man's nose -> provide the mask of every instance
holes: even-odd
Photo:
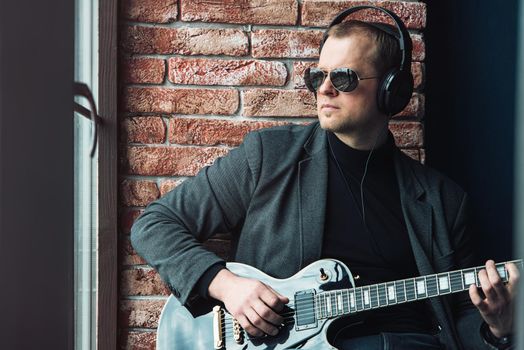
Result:
[[[318,90],[318,93],[326,95],[336,95],[338,92],[333,86],[330,80],[329,74],[327,74],[324,80],[320,86]]]

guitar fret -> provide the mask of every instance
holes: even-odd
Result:
[[[379,297],[379,306],[382,306],[387,305],[386,290],[385,284],[380,284],[378,285]]]
[[[461,274],[461,271],[455,271],[448,273],[450,277],[451,292],[453,292],[462,291],[463,289]]]
[[[315,297],[316,302],[315,303],[315,310],[317,314],[317,319],[321,320],[322,318],[322,311],[320,307],[320,295],[319,294],[315,295]]]
[[[370,307],[370,300],[369,291],[369,287],[364,287],[363,289],[363,293],[364,309],[369,309]]]
[[[449,277],[447,273],[443,274],[436,275],[438,276],[439,295],[440,294],[444,294],[449,292]]]
[[[355,293],[353,289],[350,293],[350,308],[351,312],[355,312],[356,310],[355,297]]]
[[[435,275],[431,275],[426,278],[427,295],[428,297],[435,296],[439,294],[437,284],[437,276]]]
[[[403,288],[403,281],[395,281],[395,290],[397,298],[397,302],[400,303],[405,302],[405,292]]]
[[[337,316],[342,314],[342,307],[341,300],[339,295],[339,291],[335,291],[334,294],[335,311],[335,315],[337,315]]]
[[[426,287],[426,282],[424,277],[420,277],[415,279],[415,283],[417,299],[419,298],[423,298],[427,296]]]
[[[335,315],[334,308],[336,304],[336,300],[334,297],[334,295],[332,291],[328,292],[329,296],[329,305],[328,303],[330,317],[336,316]]]
[[[472,283],[479,287],[480,283],[478,276],[478,272],[486,267],[479,266],[466,269],[452,271],[406,279],[369,285],[355,288],[326,291],[315,295],[312,299],[314,303],[313,307],[314,317],[321,319],[331,318],[371,309],[433,297],[438,295],[449,294],[467,290]],[[495,265],[498,274],[503,282],[508,282],[510,276],[504,262]],[[522,260],[513,261],[520,270],[523,266]]]
[[[374,289],[371,290],[371,307],[374,308],[378,307],[379,306],[378,295],[378,287],[375,283],[375,285],[373,285]]]
[[[343,307],[342,296],[340,291],[338,291],[336,292],[337,300],[337,315],[342,315],[343,313]]]
[[[362,291],[360,287],[358,288],[356,288],[355,292],[356,302],[357,310],[360,311],[364,309],[363,305],[362,296]]]
[[[333,315],[332,296],[330,292],[329,292],[326,298],[327,298],[327,313],[328,317],[332,317]]]
[[[396,295],[394,283],[388,283],[386,284],[387,288],[387,293],[388,305],[395,304],[396,304]]]
[[[322,302],[323,310],[324,317],[327,318],[329,316],[328,313],[327,302],[326,298],[327,296],[328,295],[324,294],[322,300],[323,298]]]
[[[507,272],[505,268],[505,264],[503,263],[501,264],[496,264],[496,267],[497,271],[503,282],[507,282],[508,280]]]
[[[350,313],[349,304],[349,292],[350,291],[346,290],[346,293],[341,292],[342,297],[343,301],[343,314],[348,314]]]
[[[407,301],[411,301],[416,300],[416,295],[414,287],[414,279],[407,279],[406,281],[405,279],[406,289],[406,299]]]
[[[464,286],[470,288],[468,287],[472,284],[476,284],[475,275],[475,269],[465,269],[467,270],[463,270],[463,274]]]

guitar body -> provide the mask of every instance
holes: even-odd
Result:
[[[170,296],[161,314],[157,334],[157,350],[182,350],[186,349],[197,350],[209,350],[217,348],[228,349],[286,349],[299,347],[303,349],[326,349],[333,348],[329,343],[325,331],[335,319],[315,319],[314,315],[304,312],[296,314],[293,305],[303,303],[299,297],[305,293],[308,297],[324,291],[341,289],[354,287],[354,281],[350,271],[342,262],[332,259],[323,259],[315,262],[306,267],[290,278],[284,279],[276,279],[269,276],[255,268],[239,263],[227,263],[227,269],[240,276],[257,279],[270,286],[279,293],[288,297],[290,301],[288,309],[281,313],[287,315],[287,321],[276,337],[250,338],[248,334],[243,331],[243,340],[237,343],[233,336],[233,321],[226,311],[225,316],[227,324],[221,331],[223,342],[220,347],[216,346],[216,335],[214,331],[215,323],[212,309],[202,315],[194,317],[176,298]]]

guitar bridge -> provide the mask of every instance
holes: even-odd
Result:
[[[244,333],[242,328],[237,320],[235,319],[233,322],[233,334],[235,342],[240,345],[243,344],[244,340]]]
[[[214,349],[220,350],[224,348],[224,331],[223,327],[224,315],[224,310],[218,305],[213,308],[213,325]]]

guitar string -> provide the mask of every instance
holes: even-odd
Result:
[[[322,301],[318,300],[320,297],[329,295],[329,296],[337,299],[340,295],[346,302],[346,306],[349,293],[355,296],[355,305],[360,298],[360,304],[364,304],[362,300],[366,298],[361,295],[366,291],[369,291],[370,299],[375,299],[370,296],[377,294],[377,303],[382,299],[391,300],[388,296],[389,287],[393,287],[394,291],[395,299],[400,299],[396,296],[399,295],[397,290],[399,286],[395,284],[391,286],[387,286],[388,283],[395,283],[394,281],[372,285],[334,291],[328,291],[316,295],[317,303],[322,303]],[[409,292],[404,286],[400,286],[403,290],[404,300],[398,300],[394,303],[399,303],[413,301],[420,299],[420,295],[424,295],[424,298],[446,294],[450,292],[439,293],[432,295],[428,295],[428,288],[426,287],[424,293],[416,293],[415,290],[419,287],[415,287],[416,283],[416,279],[424,279],[427,286],[429,280],[434,277],[433,281],[436,287],[439,274],[423,277],[419,277],[396,281],[398,285],[403,281],[408,281],[413,283],[410,289],[413,289],[413,293],[408,293]],[[451,275],[450,272],[449,281],[449,285],[462,285],[463,275]],[[299,301],[294,306],[299,306],[311,303],[311,300]],[[448,288],[441,288],[441,290],[448,289],[452,292],[464,291],[468,289],[463,289],[451,290],[452,286],[448,286]],[[295,311],[288,313],[280,314],[280,316],[294,315]],[[412,298],[406,297],[406,293],[415,296]],[[293,303],[289,303],[285,305],[292,308]],[[380,302],[377,306],[386,306],[388,304],[380,305]],[[317,307],[324,307],[321,305],[317,305]],[[374,289],[376,289],[377,293],[374,293]],[[372,308],[377,307],[372,305]]]
[[[395,291],[394,295],[395,301],[389,304],[387,303],[393,299],[387,297],[386,290],[377,292],[376,298],[372,297],[371,288],[368,288],[371,301],[366,303],[363,294],[364,290],[360,290],[360,295],[356,292],[354,292],[355,297],[354,306],[349,306],[348,296],[349,290],[346,291],[346,297],[334,291],[325,293],[330,293],[336,299],[340,296],[346,300],[342,300],[342,308],[339,310],[340,300],[338,300],[334,303],[328,302],[331,306],[329,309],[327,299],[323,302],[317,298],[317,305],[301,311],[301,317],[310,317],[314,314],[321,314],[322,318],[326,318],[345,315],[366,310],[389,306],[390,305],[400,304],[436,296],[450,294],[468,289],[461,287],[455,291],[452,285],[457,285],[459,280],[462,286],[462,276],[450,276],[450,283],[448,284],[447,291],[435,294],[429,294],[428,289],[425,289],[424,293],[417,293],[413,292],[408,294],[405,290],[402,298],[398,298],[399,294]],[[290,320],[294,320],[295,311],[289,313],[281,314],[285,321]],[[221,324],[234,322],[233,318],[230,320],[224,320]],[[305,301],[301,304],[310,304],[310,301]],[[383,299],[385,304],[380,304]],[[325,295],[320,293],[318,296]],[[288,308],[291,303],[286,305]],[[367,287],[358,287],[362,289]],[[435,279],[435,287],[437,281]],[[293,317],[285,317],[291,315]],[[413,290],[415,288],[413,284]],[[409,297],[411,295],[414,297]],[[359,304],[361,305],[359,309]]]
[[[349,294],[352,289],[354,291],[355,299],[355,304],[354,311],[351,311],[348,299],[348,296],[341,296],[346,299],[346,303],[348,312],[344,314],[344,300],[342,303],[342,314],[333,313],[332,308],[328,310],[326,305],[327,301],[323,303],[319,300],[316,301],[321,305],[316,305],[305,310],[301,310],[301,317],[309,317],[317,313],[317,312],[320,307],[320,313],[327,316],[327,318],[336,316],[340,316],[354,312],[358,312],[375,308],[378,308],[401,303],[405,303],[421,299],[419,296],[417,299],[417,294],[422,296],[422,293],[414,293],[414,299],[408,299],[404,289],[404,300],[395,300],[395,303],[387,304],[387,300],[392,300],[387,298],[388,293],[386,291],[387,287],[386,284],[409,280],[413,280],[413,289],[415,289],[415,280],[419,278],[423,278],[427,285],[427,277],[435,277],[435,285],[437,282],[438,275],[449,275],[449,280],[448,289],[450,290],[443,293],[432,295],[428,295],[427,288],[425,288],[425,292],[422,298],[426,298],[468,290],[466,288],[453,291],[452,289],[452,285],[457,283],[459,279],[462,286],[464,271],[478,269],[482,269],[484,267],[478,267],[476,268],[472,268],[454,271],[448,273],[444,273],[431,275],[384,283],[336,291],[328,291],[316,295],[317,300],[318,298],[323,295],[330,294],[338,300],[338,292]],[[379,285],[384,285],[384,292],[378,291],[376,300],[378,304],[373,306],[372,302],[365,303],[363,295],[363,288],[368,288],[371,296],[371,287],[377,286],[377,290]],[[284,322],[290,320],[294,320],[295,311],[279,315],[284,317]],[[516,264],[521,268],[524,264],[522,260],[508,261]],[[232,324],[234,320],[231,316],[231,320],[223,320],[222,325],[227,327],[228,323]],[[380,302],[381,297],[386,298],[386,304],[381,305]],[[360,299],[361,308],[359,309],[357,305],[358,299]],[[394,294],[396,299],[397,299],[396,285],[394,284],[395,291]],[[496,265],[498,267],[504,266],[505,263],[501,263]],[[455,272],[460,272],[460,275],[450,275]],[[308,304],[312,301],[303,301],[302,304]],[[360,290],[360,298],[358,298],[357,291]],[[477,279],[474,284],[479,283],[477,273]],[[292,306],[293,302],[285,305],[288,306]],[[338,310],[338,308],[335,303],[335,309]],[[368,309],[364,304],[369,305]],[[299,305],[300,301],[294,305]]]
[[[321,311],[322,313],[325,306],[325,317],[320,317],[321,320],[353,313],[359,312],[361,311],[384,306],[388,306],[387,301],[388,300],[386,291],[387,283],[381,283],[384,287],[384,292],[377,291],[380,284],[376,284],[377,292],[376,302],[379,304],[374,307],[372,300],[369,309],[365,309],[364,303],[366,298],[363,298],[362,292],[365,290],[362,288],[368,288],[369,293],[373,285],[347,289],[345,290],[348,296],[350,290],[354,290],[355,300],[355,310],[351,311],[347,295],[345,298],[348,312],[344,312],[344,303],[343,301],[342,314],[338,314],[337,304],[335,304],[335,309],[336,313],[333,313],[333,305],[330,301],[331,306],[331,310],[328,310],[327,305],[327,301],[323,302],[319,300],[319,296],[324,295],[323,293],[316,295],[315,302],[320,303]],[[447,287],[448,291],[439,294],[437,290],[437,295],[428,295],[428,291],[427,286],[424,289],[425,292],[423,298],[424,299],[435,296],[450,294],[461,291],[465,291],[464,284],[464,272],[470,270],[476,273],[475,280],[476,285],[480,283],[477,270],[484,268],[482,267],[473,268],[460,270],[438,274],[407,279],[403,281],[412,280],[414,290],[415,288],[415,283],[417,278],[423,278],[426,285],[427,285],[427,277],[433,276],[435,279],[435,287],[437,284],[437,279],[439,275],[447,276],[449,281]],[[228,314],[229,318],[221,322],[224,327],[225,336],[224,337],[225,340],[234,339],[235,335],[227,334],[232,330],[234,319]],[[413,290],[413,293],[415,298],[411,300],[408,299],[404,283],[404,295],[405,299],[400,301],[395,300],[395,303],[391,303],[391,305],[418,300],[417,293]],[[319,305],[318,304],[309,308],[308,313],[301,313],[302,317],[310,316],[311,312],[315,315]],[[507,263],[511,262],[515,263],[518,267],[522,267],[524,263],[521,259],[504,263],[496,264],[496,268],[503,266]],[[285,317],[282,326],[287,327],[294,323],[294,316],[290,317]],[[453,291],[453,282],[457,283],[457,279],[460,279],[461,289]],[[362,307],[359,311],[357,304],[358,299],[357,290],[359,288],[361,293],[360,298],[360,303]],[[339,296],[338,291],[327,291],[325,293],[329,293],[337,298]],[[394,280],[393,282],[393,286],[395,291],[393,295],[396,300],[397,298],[396,285]],[[386,304],[380,305],[381,295],[385,298]],[[506,275],[500,277],[508,279],[503,282],[505,282],[510,279]],[[455,272],[460,272],[460,275],[450,275]],[[286,314],[289,315],[295,315],[296,311]],[[310,301],[302,301],[302,303],[310,304]],[[252,340],[248,337],[246,341],[252,342]],[[294,305],[290,303],[285,306]],[[300,301],[295,304],[295,305],[299,305]],[[284,314],[280,316],[286,315]]]

